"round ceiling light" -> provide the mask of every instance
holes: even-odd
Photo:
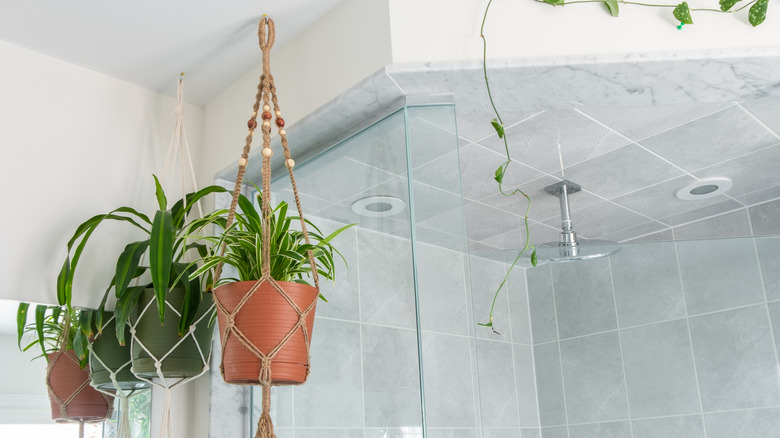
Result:
[[[406,204],[402,199],[390,196],[379,195],[375,196],[371,196],[360,199],[354,202],[351,207],[353,211],[359,215],[369,217],[385,217],[397,214],[405,209]]]
[[[717,178],[706,178],[687,185],[684,187],[676,191],[676,197],[682,200],[701,200],[711,198],[720,195],[724,193],[733,187],[731,179],[719,177]]]

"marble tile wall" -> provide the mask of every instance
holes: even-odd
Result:
[[[547,265],[527,269],[540,424],[543,438],[661,438],[759,437],[780,436],[780,389],[777,339],[780,334],[780,284],[777,280],[780,237],[760,237],[734,239],[644,243],[624,246],[620,252],[607,259]]]

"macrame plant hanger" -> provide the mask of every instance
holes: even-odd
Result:
[[[139,347],[143,349],[149,357],[153,359],[156,370],[157,380],[146,378],[134,372],[137,378],[163,390],[165,395],[159,438],[169,438],[174,437],[171,408],[172,390],[176,387],[187,383],[198,378],[208,372],[211,356],[211,348],[205,354],[195,336],[196,327],[203,321],[209,319],[215,310],[213,304],[203,315],[192,322],[187,333],[165,354],[161,357],[156,357],[152,351],[136,336],[137,327],[142,315],[147,312],[156,310],[155,300],[150,300],[144,308],[139,309],[138,316],[135,322],[130,322],[131,348]],[[174,131],[169,145],[164,172],[160,184],[164,184],[169,169],[175,169],[176,159],[180,160],[182,183],[182,199],[186,193],[186,165],[185,161],[189,163],[190,174],[195,190],[197,190],[197,184],[188,143],[183,122],[184,107],[183,100],[183,81],[184,73],[181,73],[178,83],[177,96],[177,105],[174,110],[176,117]],[[191,340],[196,346],[203,365],[202,371],[196,375],[182,378],[165,378],[162,368],[164,360],[186,340]],[[181,318],[181,313],[166,300],[167,312],[173,312]],[[198,202],[199,214],[203,216],[200,202]],[[136,286],[140,279],[136,278]]]
[[[268,221],[271,214],[271,166],[270,161],[273,154],[271,147],[271,120],[274,116],[283,149],[285,164],[289,174],[302,230],[306,243],[310,242],[293,171],[295,163],[291,157],[284,127],[285,123],[280,111],[273,77],[270,72],[270,53],[275,37],[275,29],[273,21],[264,14],[259,23],[258,35],[260,48],[262,52],[262,73],[251,116],[248,122],[248,132],[239,164],[238,173],[227,220],[227,228],[233,223],[248,159],[262,99],[261,128],[263,141],[262,158],[262,262],[261,277],[243,297],[234,310],[230,313],[215,296],[215,303],[219,311],[227,315],[226,333],[221,340],[223,352],[228,339],[235,336],[262,364],[256,381],[247,384],[262,384],[262,413],[258,423],[256,438],[275,438],[270,412],[270,396],[271,386],[286,384],[272,381],[271,370],[271,361],[297,331],[302,331],[306,346],[306,357],[309,358],[309,335],[306,325],[306,317],[315,309],[316,299],[305,309],[301,309],[276,281],[270,276],[270,227]],[[277,345],[268,352],[263,352],[246,337],[235,324],[235,316],[240,312],[242,307],[264,283],[267,283],[286,300],[299,316],[297,323]],[[308,255],[315,287],[319,292],[319,281],[314,256],[310,250]],[[215,284],[217,284],[222,268],[221,263],[215,270]],[[224,379],[224,364],[221,362],[220,369]],[[224,255],[226,248],[223,244],[220,254]],[[307,364],[306,377],[310,373]]]
[[[56,393],[52,387],[50,379],[52,370],[57,362],[61,360],[72,361],[75,365],[80,367],[80,362],[72,350],[67,350],[67,341],[70,333],[70,312],[66,312],[64,322],[63,331],[59,340],[59,349],[51,357],[48,362],[46,370],[46,385],[50,399],[58,405],[60,412],[60,417],[68,422],[79,422],[79,438],[84,438],[84,427],[85,423],[90,423],[101,422],[113,415],[113,400],[105,394],[101,393],[107,405],[107,411],[105,417],[88,419],[70,416],[68,408],[72,401],[85,390],[90,387],[90,379],[88,373],[84,373],[85,379],[64,401]]]

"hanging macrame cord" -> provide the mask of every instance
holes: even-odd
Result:
[[[215,304],[220,311],[227,316],[226,328],[220,343],[224,351],[228,339],[234,337],[262,363],[257,380],[263,387],[262,413],[258,423],[256,437],[267,438],[275,438],[270,415],[270,389],[272,385],[290,384],[273,382],[271,378],[271,364],[274,358],[296,332],[302,332],[306,348],[306,357],[309,357],[309,334],[306,324],[306,318],[313,310],[316,304],[316,299],[306,309],[301,309],[276,281],[270,276],[270,227],[267,220],[271,214],[271,166],[270,161],[273,154],[271,147],[271,138],[272,120],[274,118],[282,144],[286,167],[290,177],[302,232],[306,243],[310,243],[307,227],[304,218],[293,170],[295,163],[291,157],[285,129],[285,121],[281,116],[273,77],[270,72],[270,53],[275,37],[274,21],[264,15],[259,24],[258,35],[262,56],[262,73],[258,87],[252,114],[248,122],[248,132],[239,163],[238,173],[227,219],[227,228],[233,223],[245,172],[249,157],[254,132],[258,125],[257,117],[259,112],[263,143],[262,154],[262,254],[261,277],[243,297],[233,310],[229,311],[215,298]],[[247,338],[235,324],[235,317],[264,282],[268,284],[285,299],[298,315],[298,321],[275,347],[267,352],[263,352]],[[319,280],[313,253],[309,251],[308,256],[315,287],[319,292]],[[215,270],[215,285],[219,279],[222,267],[221,263]],[[224,378],[224,364],[220,364],[220,369]],[[221,247],[221,255],[225,254],[226,246]],[[308,377],[309,370],[307,364],[305,373]]]

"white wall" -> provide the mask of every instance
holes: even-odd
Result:
[[[106,212],[121,205],[133,206],[149,213],[156,208],[152,173],[161,174],[173,125],[173,99],[114,78],[0,41],[0,58],[4,67],[0,70],[0,141],[3,156],[0,162],[0,180],[3,186],[5,212],[0,218],[3,250],[0,254],[0,264],[4,286],[0,292],[0,298],[56,303],[56,276],[64,259],[67,241],[80,223],[93,215]],[[129,226],[107,226],[89,247],[79,268],[74,286],[74,304],[96,306],[107,284],[116,258],[127,241]],[[200,143],[201,108],[187,105],[185,114],[191,146],[197,151]],[[171,197],[182,190],[177,188]]]
[[[288,127],[392,61],[390,39],[390,21],[387,0],[345,0],[284,46],[275,46],[271,53],[271,70],[275,80],[281,109]],[[204,107],[205,137],[201,174],[203,179],[212,181],[215,173],[238,160],[246,138],[246,122],[249,118],[261,72],[259,65],[261,58],[258,47],[258,67],[245,75]],[[261,147],[257,135],[253,148]]]
[[[489,58],[528,58],[593,55],[758,47],[777,47],[780,41],[780,14],[774,13],[771,6],[766,21],[755,29],[747,23],[747,10],[737,14],[693,12],[694,25],[686,25],[680,31],[670,9],[622,5],[619,18],[610,17],[602,4],[578,4],[556,7],[530,0],[493,0],[485,30]],[[479,37],[481,22],[488,0],[389,0],[392,33],[393,63],[400,63],[482,59],[482,41]],[[717,2],[705,0],[688,0],[690,7],[717,8]],[[675,4],[677,0],[656,3]]]

